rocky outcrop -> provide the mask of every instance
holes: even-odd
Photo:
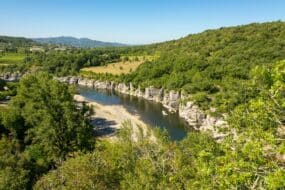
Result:
[[[143,92],[139,86],[138,89],[137,89],[133,91],[131,91],[130,95],[136,96],[139,97],[144,97],[144,90]]]
[[[69,84],[77,84],[78,82],[78,78],[76,77],[71,77],[69,80]]]
[[[8,82],[15,82],[19,81],[22,76],[22,74],[18,73],[4,73],[0,75],[0,78]]]
[[[116,87],[115,85],[115,90],[117,90],[117,91],[125,94],[129,94],[130,90],[130,85],[126,85],[125,83],[119,83]]]
[[[189,125],[193,127],[194,129],[202,131],[210,131],[212,134],[214,138],[219,139],[223,138],[225,136],[229,134],[224,132],[228,127],[228,125],[224,117],[219,117],[221,118],[210,116],[212,115],[207,114],[203,111],[196,105],[191,101],[189,101],[185,104],[180,104],[179,109],[179,116],[183,118],[187,121]]]
[[[179,107],[179,103],[181,98],[180,93],[172,90],[170,92],[166,93],[165,94],[163,97],[162,103],[164,107],[165,107],[172,112],[177,111]]]
[[[204,131],[210,131],[215,139],[221,139],[228,134],[224,132],[226,128],[228,128],[227,122],[225,121],[225,117],[214,117],[206,113],[199,108],[195,103],[191,101],[187,101],[186,103],[182,103],[182,101],[190,98],[184,95],[177,91],[171,90],[172,91],[167,91],[161,88],[156,88],[152,86],[148,87],[142,90],[139,86],[136,90],[132,84],[118,83],[106,81],[102,81],[73,77],[63,77],[61,78],[57,78],[57,80],[70,84],[76,84],[92,88],[99,89],[106,89],[115,90],[121,93],[143,98],[152,101],[159,102],[171,112],[179,112],[179,116],[185,119],[190,126],[197,130]]]
[[[112,82],[106,82],[98,81],[94,81],[93,83],[93,87],[97,89],[110,89],[110,90],[115,88],[115,84]]]
[[[152,86],[145,88],[144,98],[148,100],[159,102],[161,102],[163,98],[163,89],[159,89],[155,88]]]
[[[79,79],[76,77],[55,77],[53,78],[61,82],[71,84],[78,84],[79,83]]]

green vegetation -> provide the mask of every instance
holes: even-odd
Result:
[[[75,50],[58,53],[58,51],[47,55],[39,54],[33,55],[31,63],[36,63],[48,72],[60,75],[66,75],[77,74],[81,68],[91,66],[102,66],[100,72],[94,73],[88,71],[90,70],[83,69],[80,74],[95,79],[131,82],[136,86],[145,87],[151,85],[159,88],[162,87],[167,89],[182,90],[189,94],[193,95],[192,98],[198,103],[200,107],[206,110],[212,107],[217,108],[217,113],[225,113],[229,112],[239,105],[255,97],[258,92],[250,83],[251,75],[251,70],[256,66],[260,65],[269,66],[279,60],[285,59],[284,51],[285,47],[284,41],[285,35],[284,31],[285,27],[284,22],[270,22],[272,23],[255,24],[211,30],[206,31],[202,33],[188,36],[178,40],[157,44],[145,46],[112,48],[103,48],[88,50]],[[117,71],[103,73],[106,69],[111,70],[112,64],[121,60],[126,62],[126,57],[135,56],[146,57],[151,56],[155,59],[147,60],[136,69],[131,66],[126,67],[119,65]],[[119,76],[113,74],[124,73]],[[107,67],[104,66],[110,63]]]
[[[285,75],[285,61],[276,63],[273,68],[269,69],[263,66],[255,68],[254,75],[252,81],[260,90],[260,95],[236,109],[230,119],[230,125],[238,131],[235,137],[229,136],[218,144],[210,135],[193,132],[180,142],[170,142],[165,134],[156,135],[157,140],[154,142],[148,138],[142,138],[135,142],[130,139],[130,132],[127,127],[122,131],[118,142],[112,143],[105,141],[98,142],[94,152],[86,154],[80,154],[73,158],[68,159],[63,165],[43,176],[35,185],[35,189],[155,189],[283,189],[285,185],[285,174],[284,159],[279,156],[285,153],[284,133],[277,132],[279,127],[283,127],[285,113],[284,109]]]
[[[182,89],[188,93],[193,95],[194,100],[200,100],[201,96],[205,96],[200,105],[205,109],[212,107],[216,107],[219,112],[229,112],[236,106],[249,100],[259,92],[249,82],[251,78],[250,72],[255,66],[260,65],[269,66],[276,61],[285,59],[285,45],[284,41],[285,37],[285,23],[281,22],[271,22],[273,23],[255,24],[206,31],[202,33],[188,36],[179,40],[163,44],[160,46],[161,55],[158,59],[144,63],[134,72],[127,76],[123,76],[121,80],[132,83],[136,85],[146,86],[153,85],[157,87],[163,87],[167,89]]]
[[[2,50],[6,52],[19,52],[22,48],[26,48],[31,46],[32,45],[36,44],[33,40],[24,38],[22,37],[14,37],[4,36],[0,36],[0,50]]]
[[[0,101],[6,100],[7,97],[11,97],[16,95],[17,83],[8,83],[1,79],[0,80]]]
[[[125,44],[110,42],[105,42],[93,40],[86,38],[82,38],[66,37],[62,36],[64,37],[60,37],[42,38],[38,38],[32,39],[35,41],[39,43],[46,44],[50,44],[59,45],[59,44],[67,46],[71,46],[81,48],[86,48],[105,47],[109,47],[122,46],[126,46]]]
[[[75,74],[83,67],[89,66],[104,66],[81,70],[80,74],[86,77],[103,80],[110,80],[127,82],[131,82],[136,86],[146,87],[152,85],[158,88],[162,87],[168,89],[181,90],[192,95],[192,99],[202,108],[206,110],[212,107],[217,108],[217,113],[228,113],[237,106],[255,97],[260,92],[250,82],[252,69],[260,65],[269,66],[279,60],[285,59],[284,51],[285,47],[284,38],[285,40],[285,26],[284,22],[270,22],[272,23],[255,24],[233,27],[223,28],[216,30],[209,30],[199,34],[191,35],[181,39],[153,45],[132,47],[108,48],[89,50],[80,50],[70,53],[65,52],[64,55],[50,55],[40,61],[46,70],[52,73],[59,73],[60,75]],[[129,56],[154,57],[150,60],[146,59],[136,70],[136,64],[125,67],[118,62],[118,68],[112,68],[120,56],[123,63]],[[94,59],[99,61],[93,61],[94,52],[105,56],[111,55],[110,59],[103,60],[96,57]],[[89,72],[98,69],[98,72]],[[114,76],[120,73],[124,73],[118,76]]]
[[[199,133],[192,133],[185,139],[180,142],[169,142],[165,135],[158,135],[155,143],[145,137],[136,142],[129,140],[128,133],[123,133],[120,141],[116,143],[99,142],[94,152],[72,158],[68,160],[56,170],[50,172],[39,180],[36,184],[35,189],[59,189],[63,188],[70,189],[283,189],[285,185],[285,173],[284,160],[279,159],[279,155],[285,153],[284,135],[278,134],[277,130],[280,125],[280,120],[284,121],[284,107],[280,107],[284,101],[284,83],[285,62],[280,62],[276,67],[268,71],[273,74],[269,79],[267,73],[258,74],[252,82],[259,83],[263,87],[262,92],[256,99],[236,110],[231,119],[230,125],[238,130],[237,137],[229,136],[220,143],[215,142],[210,135]],[[269,110],[265,113],[277,117],[264,117],[264,110]],[[262,67],[256,70],[265,70]],[[245,108],[250,108],[245,112]]]
[[[285,160],[280,156],[285,154],[285,133],[281,131],[285,116],[284,108],[285,78],[285,61],[280,61],[270,68],[263,66],[256,67],[252,73],[251,83],[260,89],[260,93],[254,99],[237,107],[229,119],[229,125],[237,130],[237,135],[227,137],[219,144],[208,134],[191,132],[183,141],[173,142],[168,140],[167,135],[157,132],[155,142],[149,138],[141,137],[137,142],[131,141],[129,128],[126,123],[125,129],[120,131],[118,142],[111,142],[104,140],[98,141],[94,150],[94,146],[91,129],[86,122],[86,109],[77,110],[73,102],[67,86],[52,80],[49,75],[41,74],[24,78],[20,83],[17,93],[10,105],[8,112],[4,112],[1,118],[0,165],[0,188],[5,189],[30,189],[33,185],[33,189],[167,189],[283,189],[285,185]]]
[[[92,73],[99,74],[106,74],[117,75],[126,74],[131,72],[137,69],[139,66],[140,65],[147,60],[152,60],[153,58],[153,56],[124,56],[117,62],[110,63],[106,65],[102,66],[99,66],[87,67],[80,70],[80,75],[81,73],[84,77],[84,73],[90,73],[91,77],[92,75]]]
[[[94,145],[93,131],[92,127],[87,120],[91,113],[85,105],[80,110],[74,103],[71,89],[67,86],[51,79],[52,77],[43,73],[35,76],[31,75],[22,79],[17,90],[17,94],[9,104],[6,111],[1,113],[1,118],[0,163],[0,185],[1,189],[29,189],[38,177],[42,174],[62,163],[67,157],[72,156],[73,152],[79,151],[83,152],[92,150]]]
[[[83,67],[108,65],[120,61],[128,61],[126,57],[155,55],[155,59],[146,61],[131,73],[118,76],[104,73],[96,74],[84,71],[80,73],[91,78],[129,82],[141,87],[152,85],[169,89],[182,90],[192,95],[192,99],[204,109],[215,107],[218,113],[227,113],[230,132],[233,128],[236,132],[224,138],[221,142],[217,142],[207,133],[193,132],[180,142],[169,141],[165,133],[155,132],[156,139],[142,137],[136,142],[131,140],[129,128],[119,131],[118,141],[94,140],[92,128],[88,123],[91,112],[86,106],[79,107],[73,101],[74,89],[51,79],[52,75],[42,73],[29,75],[22,79],[18,86],[12,87],[0,80],[0,92],[4,93],[4,85],[14,90],[14,96],[8,106],[1,110],[0,125],[0,189],[167,189],[285,189],[285,183],[285,60],[285,22],[272,22],[211,30],[173,41],[146,46],[91,49],[71,49],[61,52],[53,51],[29,54],[23,61],[22,66],[27,69],[35,68],[58,75],[67,75],[78,74]]]
[[[20,63],[25,60],[26,55],[21,53],[4,53],[0,54],[0,65],[15,64]]]
[[[30,53],[29,48],[36,43],[31,40],[25,38],[15,37],[0,36],[0,71],[1,73],[24,72],[28,70],[29,66],[25,65],[25,64],[27,60],[26,59]]]
[[[61,52],[49,52],[48,54],[44,53],[36,54],[31,55],[28,59],[28,63],[30,66],[35,65],[44,71],[57,75],[72,75],[77,74],[82,67],[95,66],[107,64],[107,63],[117,61],[121,56],[115,52],[110,51],[96,50],[78,50],[74,49],[69,51]]]

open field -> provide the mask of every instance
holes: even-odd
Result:
[[[5,54],[0,54],[0,65],[15,64],[16,64],[24,60],[26,56],[25,54],[19,53],[3,53]]]
[[[90,71],[98,74],[107,73],[115,75],[126,74],[136,70],[139,66],[139,65],[148,60],[152,60],[155,58],[152,56],[131,56],[127,57],[122,57],[122,61],[117,62],[108,64],[103,66],[99,66],[87,67],[80,70],[85,71]]]
[[[90,67],[82,69],[82,71],[90,71],[96,73],[108,73],[116,75],[125,74],[133,71],[144,61],[138,61],[132,62],[134,61],[129,62],[125,62],[121,61],[119,62],[113,63],[103,66]]]

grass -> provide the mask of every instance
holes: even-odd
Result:
[[[5,54],[0,54],[0,65],[18,64],[19,63],[23,61],[25,59],[26,55],[22,53],[3,53]]]
[[[8,105],[5,103],[0,103],[0,112],[7,112],[8,110]]]
[[[115,75],[119,75],[124,73],[125,74],[131,72],[137,68],[142,62],[143,61],[138,61],[132,62],[134,61],[129,62],[125,62],[119,61],[121,62],[112,63],[105,66],[100,66],[84,68],[83,67],[82,71],[90,71],[94,73],[107,73]]]
[[[104,66],[87,67],[80,70],[83,71],[87,71],[92,72],[97,74],[101,74],[106,73],[115,75],[126,74],[136,70],[139,66],[139,65],[148,60],[152,60],[153,58],[153,56],[128,56],[128,58],[122,57],[122,60],[118,62],[108,64]]]

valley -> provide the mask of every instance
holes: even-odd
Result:
[[[45,189],[233,189],[283,189],[285,185],[285,128],[284,94],[285,90],[285,23],[281,21],[274,21],[213,29],[170,41],[146,45],[101,47],[94,48],[68,45],[60,43],[42,43],[38,40],[0,36],[0,100],[8,103],[1,107],[0,124],[0,189]]]

